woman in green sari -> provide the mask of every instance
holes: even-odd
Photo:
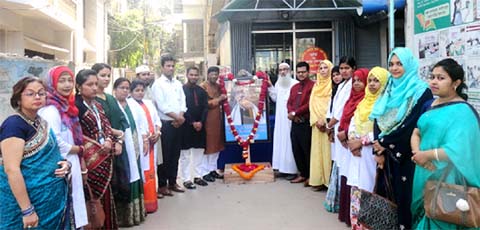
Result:
[[[114,141],[112,149],[115,154],[113,164],[113,173],[111,181],[111,186],[115,204],[120,203],[128,202],[130,198],[129,169],[129,163],[127,154],[125,150],[124,139],[125,135],[124,134],[125,130],[129,127],[129,125],[116,100],[112,95],[106,92],[106,90],[111,81],[111,68],[108,64],[102,63],[96,63],[90,68],[97,73],[98,83],[97,93],[95,100],[100,103],[111,125]],[[122,226],[122,221],[118,219],[120,226]],[[117,207],[114,211],[119,211]]]
[[[128,156],[129,162],[129,171],[130,193],[129,199],[124,202],[117,202],[117,214],[119,226],[129,227],[131,226],[138,225],[145,220],[146,213],[144,204],[143,191],[143,183],[139,167],[140,167],[139,157],[142,151],[143,140],[141,134],[143,132],[138,132],[134,117],[130,108],[126,100],[130,91],[130,81],[125,78],[118,78],[113,85],[115,97],[123,114],[127,119],[129,126],[125,131],[125,150]]]
[[[452,59],[444,59],[436,64],[429,79],[429,85],[432,92],[437,98],[425,103],[424,107],[427,111],[421,116],[413,133],[411,140],[413,156],[412,160],[416,165],[414,177],[411,209],[413,216],[413,228],[418,229],[457,229],[463,227],[427,217],[424,208],[424,197],[423,193],[424,187],[428,180],[438,180],[448,165],[453,164],[453,168],[449,175],[461,174],[466,180],[467,186],[480,187],[480,175],[477,168],[480,162],[480,147],[477,142],[480,138],[480,126],[478,115],[474,109],[466,103],[467,97],[462,91],[466,86],[464,82],[464,72],[461,66]],[[445,182],[455,184],[455,177],[448,176]]]

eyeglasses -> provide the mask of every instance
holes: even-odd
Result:
[[[307,71],[295,71],[298,73],[296,74],[300,74],[307,73]]]
[[[38,92],[30,91],[31,90],[27,91],[21,94],[27,97],[33,97],[38,96],[42,98],[42,97],[46,97],[47,94],[46,91],[40,91]]]

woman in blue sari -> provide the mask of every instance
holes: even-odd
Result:
[[[62,158],[53,132],[49,129],[47,124],[37,113],[39,109],[45,105],[47,92],[43,82],[37,77],[27,77],[22,79],[14,85],[10,104],[18,113],[7,118],[0,127],[0,144],[1,148],[0,169],[0,229],[18,229],[27,228],[50,229],[60,229],[64,227],[64,215],[68,191],[65,177],[69,171],[69,163]]]
[[[428,180],[438,180],[447,166],[452,163],[454,167],[449,175],[462,175],[466,180],[467,186],[480,187],[480,175],[477,168],[480,163],[480,147],[477,143],[480,139],[480,125],[476,111],[466,103],[467,97],[462,91],[466,86],[464,82],[464,72],[461,66],[452,59],[444,59],[436,64],[429,79],[429,85],[432,92],[437,98],[426,103],[424,107],[428,110],[421,116],[413,133],[411,141],[413,154],[412,160],[416,165],[413,188],[411,209],[413,216],[413,228],[418,229],[458,229],[463,227],[449,223],[429,218],[425,215],[423,189]],[[454,177],[447,177],[446,183],[455,184]]]

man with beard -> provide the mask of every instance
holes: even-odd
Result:
[[[206,142],[205,126],[208,110],[208,105],[207,94],[204,89],[197,85],[197,83],[199,76],[199,69],[196,67],[190,67],[186,70],[188,82],[182,87],[185,94],[187,110],[184,115],[185,117],[185,122],[182,126],[182,131],[183,137],[180,157],[179,161],[180,167],[180,177],[183,181],[184,187],[188,189],[195,189],[196,187],[193,182],[201,186],[205,186],[208,184],[202,179],[201,164]],[[193,168],[193,174],[191,168]]]
[[[171,191],[180,192],[185,192],[176,182],[178,167],[178,162],[180,154],[182,137],[182,133],[180,128],[185,121],[184,114],[187,111],[185,97],[181,83],[174,77],[175,61],[174,57],[170,54],[166,54],[161,57],[162,76],[155,80],[152,86],[153,102],[154,100],[159,115],[162,122],[162,126],[161,130],[162,134],[161,138],[162,142],[163,158],[163,163],[157,166],[158,183],[159,187],[158,192],[165,196],[174,196]]]
[[[222,120],[221,104],[228,98],[225,94],[221,94],[221,90],[219,85],[217,82],[219,75],[219,68],[214,66],[208,68],[207,73],[207,80],[200,85],[207,92],[208,98],[208,115],[205,123],[206,137],[206,145],[205,154],[203,157],[202,167],[203,175],[203,179],[211,182],[215,181],[215,178],[222,179],[224,175],[220,175],[217,171],[217,163],[220,151],[224,150],[224,143],[223,141],[224,131],[221,124]]]
[[[269,79],[269,87],[268,89],[270,98],[275,102],[276,111],[275,112],[275,121],[273,139],[272,167],[277,170],[281,175],[286,174],[286,179],[291,180],[296,177],[297,169],[292,150],[292,145],[290,135],[292,121],[288,119],[287,103],[292,86],[299,82],[292,78],[289,64],[285,63],[281,63],[279,66],[279,73],[275,87]]]

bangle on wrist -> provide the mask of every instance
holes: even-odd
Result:
[[[122,133],[115,138],[119,139],[122,139],[124,137],[125,133],[123,131],[119,131]]]
[[[31,205],[26,209],[21,211],[23,216],[24,217],[32,215],[35,211],[35,209],[33,205]]]
[[[434,155],[436,160],[439,161],[440,161],[438,154],[438,150],[436,147],[434,150]]]
[[[78,146],[79,150],[78,153],[79,155],[83,154],[84,150],[85,150],[84,147],[85,146],[79,145]]]
[[[86,169],[81,171],[82,176],[83,175],[86,175],[88,173],[88,169],[86,167]]]
[[[328,129],[332,129],[334,127],[329,127],[329,124],[327,123],[326,122],[325,127]]]

